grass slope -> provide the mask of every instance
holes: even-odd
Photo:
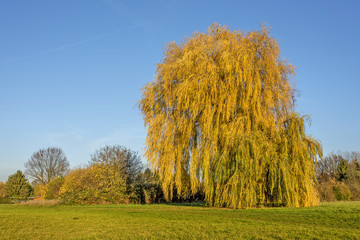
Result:
[[[220,209],[197,206],[167,205],[111,205],[89,206],[63,206],[41,207],[10,205],[0,205],[0,239],[7,239],[360,239],[360,202],[338,202],[336,203],[323,203],[320,207],[302,208],[274,208],[239,210]]]

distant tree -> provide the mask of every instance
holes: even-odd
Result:
[[[317,187],[321,200],[326,201],[331,201],[335,199],[340,200],[360,200],[360,152],[339,152],[337,153],[332,153],[328,155],[322,159],[318,161],[317,168],[317,173],[318,183]]]
[[[32,188],[25,176],[19,169],[15,174],[9,176],[7,181],[6,184],[6,195],[9,197],[13,197],[24,198],[29,197],[32,191]]]
[[[157,171],[166,197],[170,200],[173,196],[173,189],[176,188],[178,195],[186,198],[196,193],[203,185],[207,203],[212,206],[224,206],[238,208],[255,206],[259,204],[272,204],[288,206],[310,206],[318,203],[314,187],[315,171],[314,163],[322,154],[321,144],[315,139],[307,135],[305,129],[307,117],[301,116],[296,112],[294,89],[290,81],[294,74],[294,67],[282,58],[278,44],[265,27],[258,31],[246,32],[229,30],[226,26],[213,24],[205,34],[197,32],[179,44],[172,42],[166,48],[163,60],[157,66],[155,80],[144,87],[139,105],[147,130],[145,155],[152,168]]]
[[[53,147],[50,147],[46,149],[41,149],[33,154],[29,160],[25,164],[26,171],[25,172],[28,176],[34,180],[34,184],[40,184],[45,185],[55,178],[64,176],[68,173],[69,169],[69,163],[62,149]]]
[[[354,183],[359,185],[360,188],[360,152],[347,152],[345,153],[344,154],[344,158],[348,160],[348,165],[349,169],[347,172],[347,181],[349,181],[354,182]]]
[[[118,145],[112,146],[106,146],[101,148],[91,155],[91,165],[98,164],[104,165],[108,167],[112,170],[113,174],[119,175],[123,179],[127,185],[130,185],[136,183],[136,180],[143,167],[141,160],[137,153],[126,148]]]
[[[337,179],[338,177],[338,166],[341,161],[344,160],[343,155],[339,154],[332,153],[318,161],[317,170],[317,175],[319,179],[319,180],[323,180],[326,181],[330,178]]]
[[[320,181],[326,181],[330,178],[335,179],[339,181],[347,181],[345,180],[356,178],[357,173],[356,172],[357,166],[360,161],[357,157],[358,156],[356,152],[348,153],[350,152],[339,152],[337,153],[331,153],[322,159],[318,161],[317,168],[317,176]],[[360,164],[359,169],[360,171]]]
[[[0,197],[4,198],[5,196],[6,198],[6,183],[4,182],[0,182]]]
[[[159,184],[159,178],[157,174],[153,172],[152,172],[150,168],[147,168],[141,173],[140,178],[141,176],[141,180],[140,180],[142,184]]]
[[[339,181],[344,181],[348,179],[348,175],[349,167],[348,161],[344,159],[341,159],[337,167],[337,177]]]

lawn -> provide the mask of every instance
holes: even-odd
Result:
[[[87,206],[52,206],[42,207],[11,205],[5,204],[0,206],[0,239],[7,239],[360,239],[360,202],[339,202],[335,203],[324,203],[317,207],[305,208],[271,208],[240,210],[210,208],[202,206],[170,205],[109,205]]]

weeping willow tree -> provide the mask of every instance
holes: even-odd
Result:
[[[143,115],[147,132],[145,156],[152,167],[159,175],[165,195],[171,200],[175,188],[179,195],[186,198],[203,188],[208,203],[212,206],[223,206],[236,208],[251,207],[261,204],[273,204],[287,206],[311,206],[317,204],[316,193],[313,186],[315,177],[315,163],[322,154],[321,143],[305,134],[305,125],[307,118],[296,113],[294,91],[291,80],[294,75],[294,67],[281,58],[278,44],[270,35],[268,28],[264,27],[259,31],[248,32],[231,31],[226,27],[213,23],[207,33],[195,33],[181,44],[171,43],[167,46],[163,61],[157,65],[156,76],[153,82],[147,84],[143,89],[139,107]]]

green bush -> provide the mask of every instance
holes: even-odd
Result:
[[[0,198],[5,198],[6,196],[6,183],[4,182],[0,182]]]
[[[335,201],[337,200],[333,189],[335,184],[335,180],[333,179],[331,179],[327,181],[323,181],[316,185],[317,192],[321,202],[330,201]]]
[[[19,170],[14,174],[9,176],[7,181],[5,189],[6,189],[6,194],[8,197],[17,198],[26,198],[31,195],[32,191],[32,188],[25,177],[25,175]]]

